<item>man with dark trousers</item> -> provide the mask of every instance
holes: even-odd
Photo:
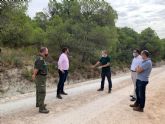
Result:
[[[64,92],[64,84],[66,80],[68,75],[69,65],[69,58],[68,60],[69,49],[67,48],[63,48],[62,51],[62,53],[59,58],[58,63],[59,80],[59,82],[57,88],[57,97],[58,99],[62,99],[62,96],[60,95],[68,95],[68,94]]]
[[[138,73],[137,77],[136,86],[136,94],[137,98],[135,103],[132,105],[130,105],[131,108],[132,106],[134,111],[142,112],[144,111],[145,103],[146,87],[149,81],[149,77],[152,69],[152,62],[150,58],[149,57],[149,52],[147,50],[143,50],[141,53],[141,55],[143,59],[142,63],[136,68],[136,72]]]
[[[109,58],[108,53],[105,49],[103,52],[102,50],[102,56],[100,60],[93,66],[92,67],[92,68],[96,68],[98,65],[99,67],[97,68],[101,69],[102,69],[101,76],[102,80],[101,81],[101,87],[97,90],[99,91],[103,91],[104,89],[105,77],[107,77],[109,85],[108,93],[111,93],[112,85],[111,76],[110,61],[110,56]]]

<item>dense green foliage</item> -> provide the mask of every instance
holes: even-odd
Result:
[[[78,69],[80,70],[84,68],[89,69],[85,66],[95,62],[98,58],[101,50],[106,49],[109,51],[112,57],[112,61],[114,66],[118,66],[127,65],[131,62],[132,55],[132,51],[134,48],[143,49],[148,49],[151,53],[151,55],[154,61],[159,61],[165,58],[165,39],[160,39],[155,32],[155,31],[150,28],[143,30],[140,34],[129,28],[118,28],[115,26],[115,22],[117,19],[117,13],[108,3],[103,0],[62,0],[62,2],[58,2],[55,0],[50,0],[48,7],[49,12],[38,12],[34,18],[32,19],[26,15],[27,5],[28,7],[28,2],[0,2],[0,45],[3,47],[17,48],[32,47],[39,47],[44,45],[49,47],[50,53],[50,62],[57,60],[59,54],[62,47],[66,46],[70,48],[72,58],[71,59],[71,72]]]

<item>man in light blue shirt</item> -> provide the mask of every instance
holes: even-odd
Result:
[[[138,73],[137,77],[136,86],[136,93],[137,97],[136,102],[132,105],[129,106],[134,107],[133,110],[136,111],[143,112],[143,110],[145,106],[145,95],[146,87],[149,81],[149,77],[152,69],[152,62],[150,58],[149,57],[149,52],[147,50],[143,50],[141,53],[142,59],[143,57],[143,62],[136,68],[136,72]]]
[[[140,73],[138,73],[137,79],[139,79],[139,80],[148,82],[149,80],[149,76],[151,72],[152,68],[152,63],[151,59],[146,59],[148,60],[144,60],[140,66],[142,68],[143,68],[144,71]]]

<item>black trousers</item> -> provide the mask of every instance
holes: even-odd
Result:
[[[68,70],[64,70],[65,73],[62,73],[59,69],[58,73],[59,71],[59,82],[57,88],[57,94],[61,94],[59,93],[64,92],[64,84],[67,78],[68,74]]]
[[[136,83],[136,94],[137,98],[136,103],[140,105],[141,108],[144,108],[145,107],[145,103],[146,95],[145,97],[146,93],[145,94],[146,90],[146,87],[148,83],[148,81],[143,81],[137,80]]]
[[[102,72],[101,75],[102,80],[101,81],[101,89],[104,89],[105,77],[107,77],[109,86],[109,90],[113,89],[112,88],[112,84],[111,75],[111,71],[109,72]]]

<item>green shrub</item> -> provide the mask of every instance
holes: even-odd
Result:
[[[24,64],[23,63],[22,59],[19,57],[14,57],[12,60],[14,66],[18,68],[22,68]]]
[[[22,76],[26,79],[30,81],[32,81],[31,77],[32,75],[32,69],[24,68],[22,72]]]
[[[24,64],[22,58],[17,56],[18,55],[13,54],[7,55],[3,55],[3,53],[0,57],[0,61],[4,66],[8,66],[13,67],[22,68]]]

